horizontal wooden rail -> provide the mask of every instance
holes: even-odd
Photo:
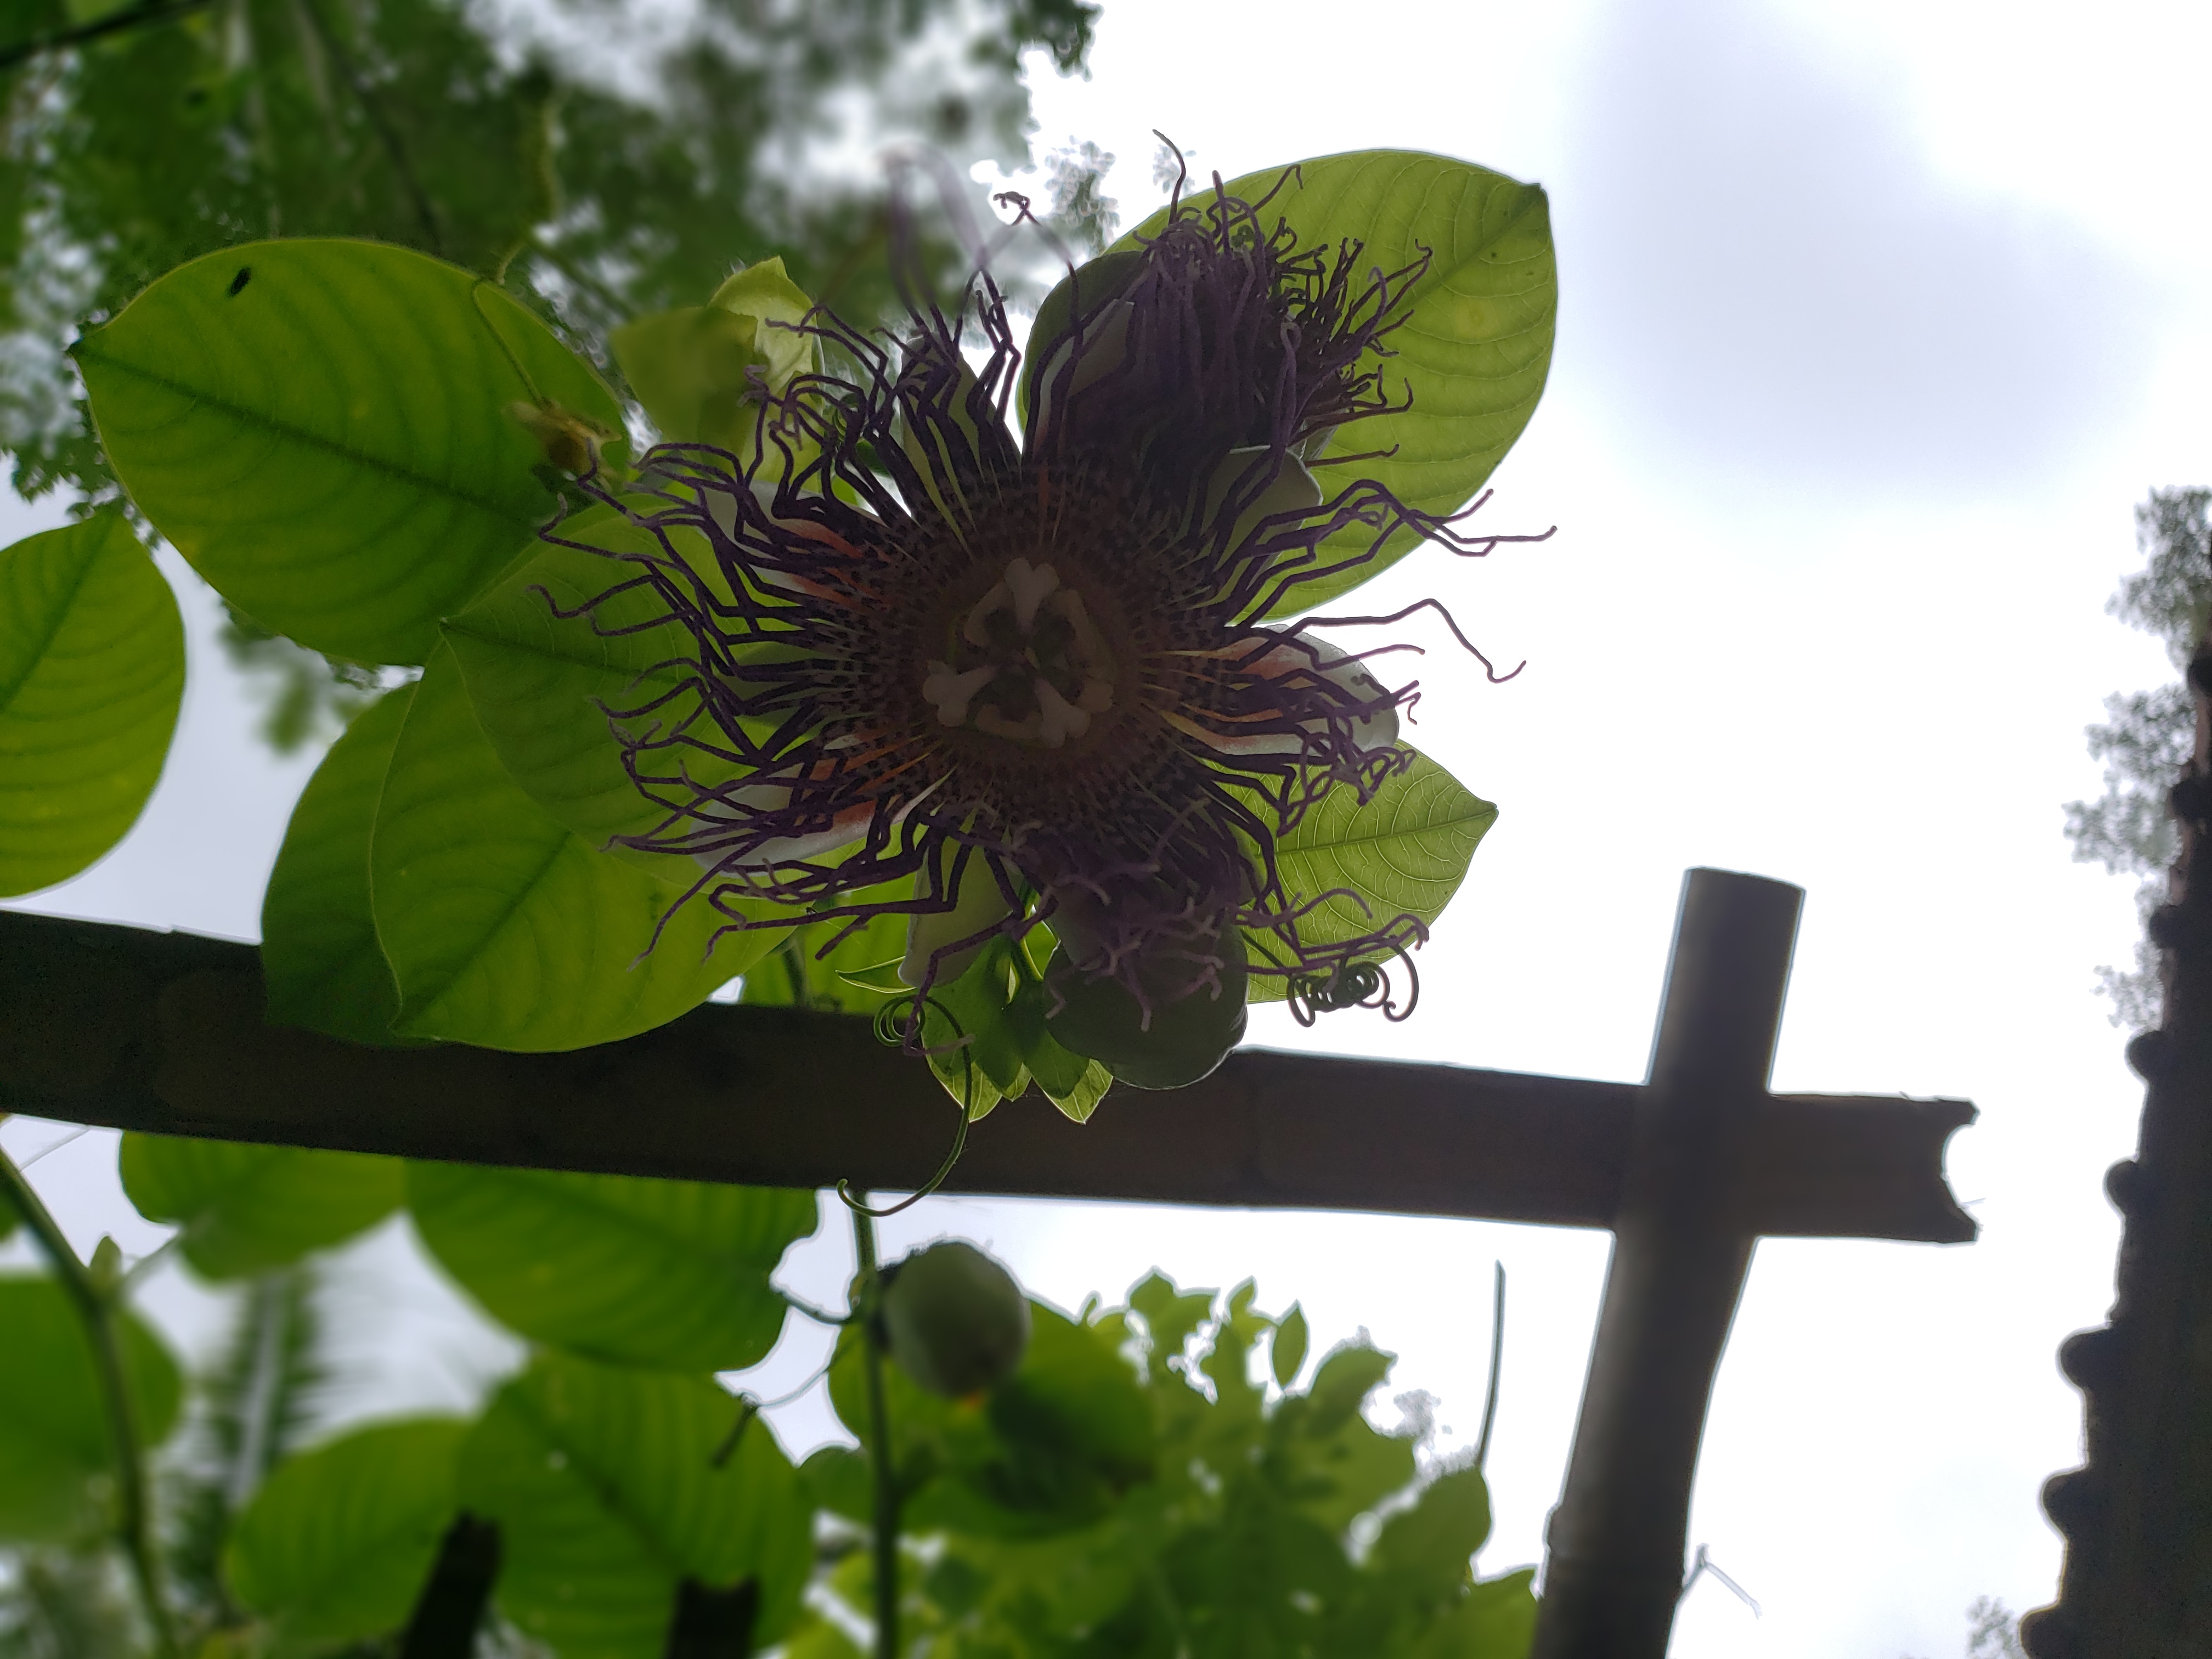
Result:
[[[0,911],[0,1109],[136,1130],[495,1164],[784,1186],[909,1189],[928,1177],[950,1143],[954,1110],[924,1066],[878,1042],[860,1019],[793,1010],[708,1006],[651,1034],[571,1054],[521,1054],[467,1047],[368,1048],[266,1023],[258,951],[226,941]],[[1117,1088],[1089,1125],[1073,1126],[1036,1096],[1004,1105],[975,1127],[947,1191],[1206,1205],[1356,1210],[1609,1227],[1618,1207],[1639,1086],[1463,1068],[1243,1050],[1205,1083],[1168,1094]],[[1754,1233],[1966,1243],[1977,1231],[1947,1189],[1941,1164],[1948,1137],[1975,1115],[1963,1101],[1773,1096],[1758,1108],[1735,1200],[1737,1224]]]

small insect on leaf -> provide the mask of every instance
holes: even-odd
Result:
[[[235,297],[243,291],[252,279],[252,270],[251,265],[243,265],[238,270],[227,289],[227,297]]]
[[[507,404],[507,413],[538,439],[550,463],[562,471],[582,476],[597,469],[600,446],[617,434],[603,425],[575,413],[550,399],[536,404],[519,400]]]

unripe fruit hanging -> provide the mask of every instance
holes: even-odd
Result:
[[[890,1356],[915,1382],[929,1392],[955,1399],[981,1392],[1011,1375],[1019,1364],[1029,1340],[1031,1316],[1019,1285],[1004,1267],[970,1244],[944,1240],[885,1269],[879,1317]]]

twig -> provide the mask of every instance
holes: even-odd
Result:
[[[75,1142],[90,1132],[91,1125],[78,1127],[21,1161],[17,1168],[26,1170],[52,1154]]]
[[[301,0],[301,9],[370,123],[422,224],[428,251],[443,258],[445,251],[434,208],[413,167],[402,139],[347,47],[328,24],[316,0]]]
[[[871,1212],[854,1205],[853,1218],[861,1296],[860,1316],[870,1426],[870,1457],[873,1490],[872,1538],[877,1659],[896,1659],[899,1597],[897,1547],[900,1501],[890,1434],[882,1342],[874,1313],[881,1284]]]
[[[160,1655],[173,1659],[178,1651],[169,1613],[161,1589],[158,1560],[153,1546],[143,1457],[120,1356],[114,1297],[99,1285],[76,1255],[47,1209],[12,1160],[0,1152],[0,1183],[53,1264],[58,1281],[82,1322],[91,1347],[115,1459],[118,1493],[118,1528]]]
[[[211,0],[146,0],[143,4],[90,22],[63,29],[0,48],[0,70],[7,70],[40,54],[131,28],[169,20],[206,6]]]
[[[1480,1471],[1485,1467],[1492,1437],[1500,1388],[1506,1284],[1505,1272],[1501,1261],[1494,1262],[1493,1326],[1485,1407],[1474,1460],[1476,1468]]]
[[[1729,1590],[1753,1612],[1755,1618],[1762,1617],[1760,1604],[1740,1584],[1711,1559],[1707,1545],[1700,1544],[1697,1548],[1692,1570],[1683,1582],[1680,1594],[1685,1596],[1700,1576],[1710,1575]]]

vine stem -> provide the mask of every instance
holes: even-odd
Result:
[[[899,1603],[897,1548],[900,1500],[891,1445],[884,1366],[883,1339],[875,1313],[881,1285],[872,1218],[866,1209],[853,1206],[853,1224],[860,1286],[860,1327],[862,1336],[870,1427],[869,1446],[873,1498],[872,1544],[877,1659],[896,1659],[899,1651],[897,1624]]]
[[[134,1580],[162,1659],[174,1659],[178,1650],[172,1621],[161,1587],[159,1565],[152,1539],[144,1459],[121,1359],[115,1296],[101,1286],[76,1255],[39,1195],[11,1159],[0,1152],[0,1183],[53,1264],[58,1281],[82,1321],[91,1347],[114,1456],[119,1495],[118,1531],[131,1567]]]

